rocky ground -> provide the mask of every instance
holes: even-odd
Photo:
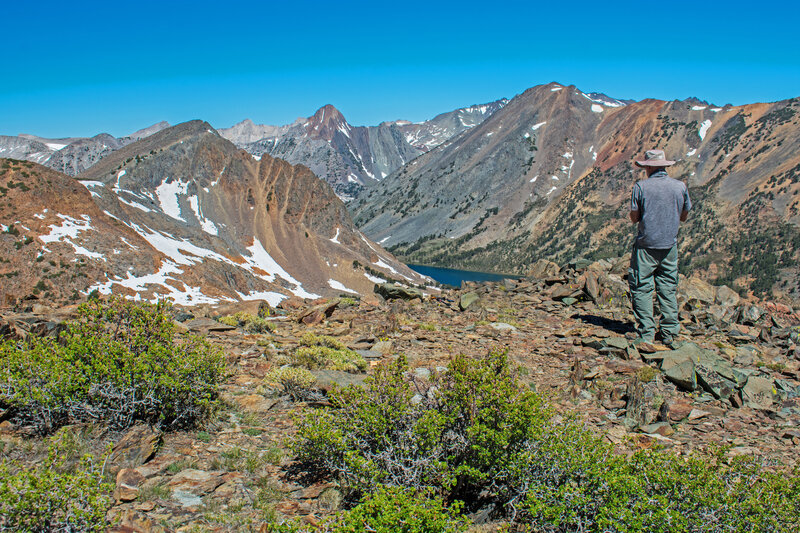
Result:
[[[250,302],[226,309],[200,308],[182,310],[175,315],[179,329],[202,334],[225,350],[231,375],[223,389],[224,407],[216,418],[195,431],[162,433],[140,425],[118,435],[95,426],[68,427],[75,450],[100,450],[109,442],[115,447],[107,465],[116,503],[108,514],[117,524],[112,531],[216,531],[265,530],[267,521],[296,517],[313,525],[340,506],[341,494],[333,483],[301,484],[287,474],[292,460],[287,444],[294,430],[293,416],[325,403],[299,403],[273,394],[263,379],[307,332],[335,337],[363,355],[371,365],[404,353],[417,376],[424,378],[458,353],[481,355],[493,350],[507,350],[523,381],[548,396],[562,414],[574,413],[623,450],[661,445],[679,455],[723,445],[728,456],[758,456],[777,466],[797,465],[800,455],[800,315],[790,307],[772,302],[746,302],[725,287],[712,287],[696,279],[682,280],[680,291],[682,335],[672,347],[634,343],[632,317],[624,293],[621,262],[600,262],[561,269],[547,262],[538,263],[531,278],[471,285],[418,297],[414,292],[387,286],[384,297],[308,302],[289,300],[274,312],[274,333],[253,335],[217,322],[214,317],[240,310],[258,313],[259,303]],[[40,304],[27,310],[0,310],[0,335],[52,334],[71,309],[56,313]],[[0,425],[3,457],[35,461],[43,455],[41,442],[7,420]],[[360,383],[366,376],[317,370],[317,386],[322,392],[333,383]]]

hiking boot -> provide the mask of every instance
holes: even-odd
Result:
[[[670,333],[662,332],[661,335],[661,340],[662,344],[671,349],[676,340],[674,336]]]

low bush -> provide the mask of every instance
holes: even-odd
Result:
[[[167,303],[149,304],[113,299],[107,303],[92,301],[80,306],[77,320],[70,322],[59,340],[31,337],[25,342],[6,341],[0,345],[0,403],[18,423],[29,425],[44,435],[73,419],[82,421],[105,420],[114,428],[128,427],[137,421],[146,421],[164,428],[187,427],[210,413],[217,404],[218,387],[224,376],[224,359],[221,353],[199,337],[176,339]]]
[[[75,468],[67,468],[65,458],[56,445],[51,445],[46,461],[32,467],[7,461],[0,462],[0,530],[40,532],[49,531],[105,531],[107,527],[105,516],[113,501],[110,495],[112,487],[103,481],[102,458],[97,461],[90,455],[85,455]]]
[[[290,360],[292,365],[309,369],[325,369],[356,373],[363,372],[367,366],[366,361],[356,352],[347,348],[344,344],[332,337],[326,336],[317,336],[307,332],[301,339],[299,347],[295,349]]]
[[[294,400],[299,400],[304,399],[308,395],[317,379],[307,369],[296,367],[282,367],[271,371],[265,377],[265,382],[271,386],[275,387],[279,387],[282,393],[289,396]]]
[[[621,455],[572,416],[554,418],[554,411],[541,396],[517,383],[504,354],[494,353],[480,360],[456,356],[446,371],[426,383],[415,381],[403,359],[379,366],[363,388],[334,389],[329,396],[333,408],[310,412],[300,421],[294,448],[303,471],[338,479],[353,501],[384,485],[435,495],[447,501],[463,501],[465,511],[488,508],[510,520],[514,528],[551,532],[584,531],[683,531],[687,532],[796,531],[800,526],[800,471],[771,473],[756,461],[739,459],[726,462],[724,455],[681,457],[662,451],[644,450],[629,456]]]
[[[218,321],[223,324],[244,329],[246,332],[255,334],[264,333],[268,333],[274,331],[274,326],[271,322],[260,316],[255,316],[245,312],[241,311],[233,315],[229,315],[219,318]]]
[[[413,490],[396,487],[386,487],[380,486],[371,494],[364,496],[360,502],[351,509],[344,511],[313,529],[295,522],[280,524],[272,523],[267,526],[267,531],[274,533],[360,533],[366,532],[383,533],[458,533],[466,531],[467,521],[459,515],[461,504],[457,502],[448,507],[443,500],[427,491],[417,492]]]
[[[380,533],[458,533],[466,530],[466,521],[458,515],[460,507],[458,503],[447,509],[442,499],[426,493],[417,493],[408,489],[379,487],[374,493],[364,497],[360,503],[350,510],[341,513],[323,529],[330,533],[361,533],[366,531]]]

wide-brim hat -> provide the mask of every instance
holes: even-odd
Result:
[[[674,165],[676,161],[666,160],[664,150],[654,149],[652,150],[648,150],[645,155],[645,160],[641,161],[637,160],[635,164],[640,167],[664,167]]]

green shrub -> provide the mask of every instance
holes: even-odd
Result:
[[[280,387],[283,394],[289,395],[294,400],[304,399],[317,379],[305,368],[291,367],[281,367],[270,371],[265,378],[266,382],[271,385]]]
[[[329,396],[333,408],[310,412],[300,421],[293,448],[304,472],[336,478],[353,497],[371,493],[380,484],[436,494],[446,501],[462,500],[469,511],[489,505],[510,518],[512,523],[539,531],[555,532],[706,531],[797,531],[800,525],[800,471],[770,473],[757,461],[737,459],[726,463],[722,451],[714,456],[679,457],[663,451],[642,450],[630,456],[620,455],[598,435],[571,415],[557,420],[548,404],[536,393],[519,386],[503,353],[476,360],[458,355],[444,373],[434,376],[429,385],[413,380],[403,359],[379,366],[363,388],[334,389]]]
[[[274,326],[271,322],[260,316],[255,316],[245,312],[241,311],[232,315],[228,315],[218,319],[219,322],[230,326],[243,328],[246,332],[255,334],[260,333],[268,333],[274,331]]]
[[[0,404],[8,408],[17,422],[32,425],[39,433],[47,433],[71,420],[106,420],[114,429],[127,427],[138,421],[146,421],[165,428],[190,426],[211,412],[217,404],[218,387],[224,376],[224,359],[221,353],[199,337],[176,339],[166,303],[153,304],[135,303],[120,299],[112,299],[107,303],[92,301],[79,307],[77,320],[69,322],[59,341],[33,337],[22,343],[10,341],[0,344]]]
[[[332,337],[326,336],[317,336],[307,332],[300,340],[300,345],[293,353],[291,359],[292,365],[311,369],[325,369],[356,373],[363,372],[367,366],[366,361],[356,352],[347,348],[344,344]]]
[[[114,501],[109,495],[112,487],[103,482],[102,461],[95,461],[91,455],[84,455],[77,468],[66,468],[64,457],[56,445],[51,445],[47,459],[33,468],[6,461],[0,462],[0,531],[106,531],[105,513]]]
[[[367,531],[379,533],[456,533],[466,531],[466,521],[457,515],[461,505],[457,504],[448,509],[440,498],[425,494],[419,494],[407,489],[379,487],[376,492],[363,498],[360,504],[349,510],[341,513],[325,528],[331,533],[359,533]]]
[[[492,354],[479,362],[461,355],[452,361],[447,372],[432,381],[433,386],[422,396],[412,401],[418,388],[406,376],[408,366],[404,358],[377,367],[375,374],[366,380],[364,388],[349,387],[332,391],[329,397],[334,409],[311,412],[300,424],[295,445],[298,458],[320,473],[335,476],[356,493],[368,492],[374,485],[383,484],[433,490],[450,498],[466,500],[492,484],[494,479],[504,471],[511,458],[525,447],[529,436],[549,419],[549,409],[538,396],[517,386],[504,354]]]

